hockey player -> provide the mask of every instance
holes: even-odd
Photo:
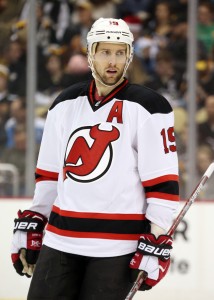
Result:
[[[108,19],[100,18],[93,25],[87,36],[88,59],[94,80],[73,85],[62,92],[53,103],[49,110],[45,127],[36,169],[36,185],[32,206],[27,210],[18,212],[18,216],[15,220],[14,235],[12,246],[12,258],[15,269],[20,275],[33,276],[28,295],[28,300],[38,299],[101,300],[122,300],[126,297],[139,270],[145,270],[149,275],[140,288],[144,291],[154,286],[166,275],[170,262],[170,250],[172,246],[172,238],[166,234],[178,205],[178,165],[175,138],[173,128],[174,122],[172,108],[164,97],[145,87],[129,83],[125,76],[126,71],[132,59],[133,53],[133,36],[125,22],[120,19]]]

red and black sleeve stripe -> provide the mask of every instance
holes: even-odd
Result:
[[[42,181],[58,181],[58,173],[56,172],[52,172],[40,169],[37,168],[35,174],[35,179],[36,183]]]
[[[158,177],[147,181],[143,181],[142,184],[145,190],[146,198],[156,198],[165,200],[178,201],[179,201],[179,191],[178,176],[176,175],[170,174],[172,175],[167,175]]]

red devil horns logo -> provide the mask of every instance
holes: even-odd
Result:
[[[112,126],[111,130],[104,130],[100,129],[100,123],[91,127],[87,127],[81,128],[73,134],[71,136],[68,143],[66,151],[66,156],[63,169],[64,173],[64,180],[69,177],[77,181],[86,182],[95,180],[102,176],[109,168],[111,163],[113,154],[112,147],[111,143],[119,138],[120,134],[118,129],[114,126]]]

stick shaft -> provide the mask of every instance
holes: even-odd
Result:
[[[182,220],[192,204],[193,204],[197,197],[204,187],[205,184],[209,178],[212,174],[214,170],[214,162],[212,163],[211,163],[202,177],[198,183],[196,187],[189,198],[187,200],[184,206],[174,221],[167,233],[168,235],[172,235],[175,231],[179,224]]]
[[[214,162],[212,163],[211,163],[202,177],[194,190],[191,195],[187,200],[184,206],[174,221],[167,233],[168,235],[172,235],[175,231],[179,224],[182,220],[192,204],[193,204],[195,200],[204,187],[205,184],[212,174],[214,170]],[[144,271],[140,271],[136,280],[128,294],[125,300],[131,300],[139,289],[141,285],[146,278],[146,272]]]
[[[143,271],[140,271],[136,280],[128,294],[125,299],[126,300],[131,300],[139,289],[142,284],[145,279],[146,281],[147,275],[147,273]]]

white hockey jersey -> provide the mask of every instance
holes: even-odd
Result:
[[[124,255],[135,251],[140,235],[147,230],[147,219],[163,228],[167,229],[171,224],[174,212],[177,208],[179,199],[178,176],[178,165],[174,132],[173,128],[174,122],[173,112],[167,100],[150,89],[142,86],[130,84],[125,80],[100,102],[95,101],[95,81],[79,83],[68,88],[59,95],[49,110],[44,131],[36,172],[36,186],[32,209],[46,215],[49,219],[44,239],[44,244],[62,251],[82,255],[98,257]]]

